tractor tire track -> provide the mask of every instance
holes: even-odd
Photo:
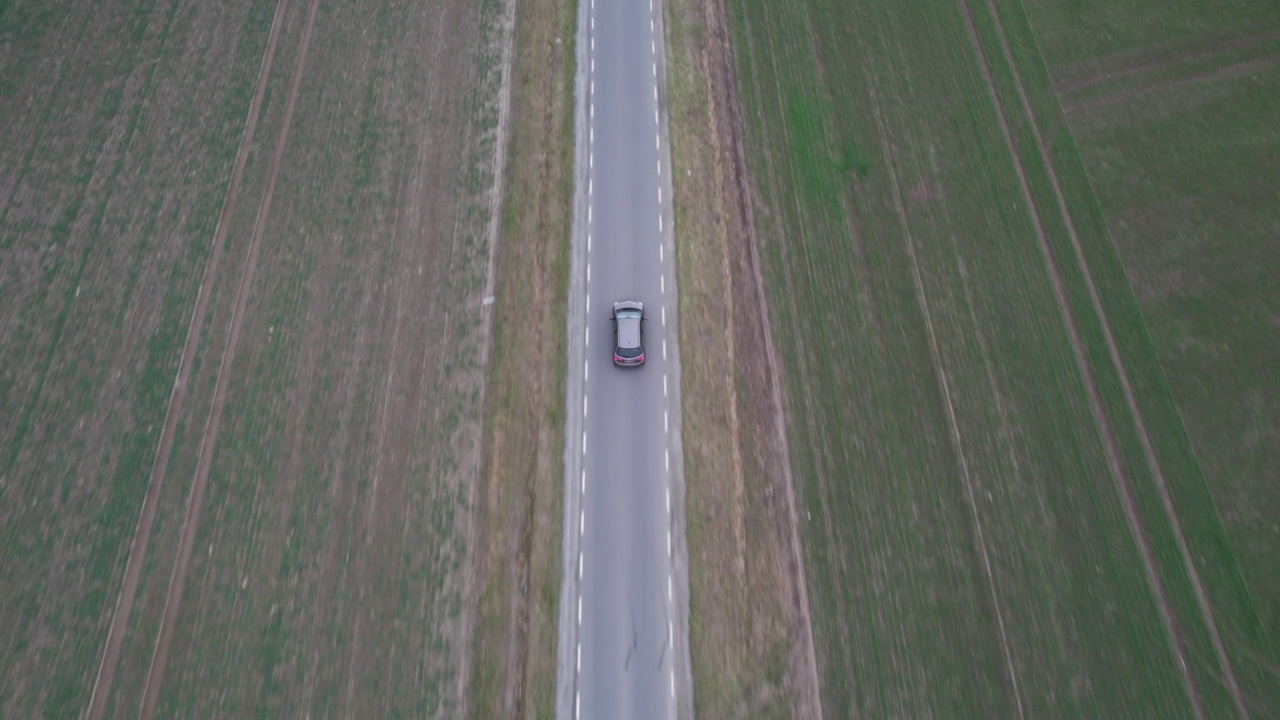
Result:
[[[1103,407],[1097,383],[1088,360],[1063,279],[1050,248],[1044,221],[1035,203],[1023,165],[1017,154],[1017,147],[998,94],[989,60],[978,35],[969,1],[961,0],[960,7],[972,45],[980,65],[1019,184],[1027,210],[1035,225],[1037,239],[1044,262],[1085,387],[1106,453],[1107,460],[1130,530],[1143,561],[1144,568],[1157,603],[1184,690],[1197,720],[1205,720],[1206,714],[1202,699],[1189,670],[1186,653],[1181,643],[1171,604],[1158,571],[1155,556],[1138,515],[1130,483],[1121,461],[1117,438]],[[1031,128],[1043,152],[1043,141],[1033,121]]]
[[[1155,481],[1163,509],[1175,537],[1182,563],[1190,581],[1202,619],[1209,633],[1219,667],[1237,710],[1245,720],[1250,720],[1251,716],[1240,689],[1233,666],[1226,652],[1218,624],[1190,550],[1158,458],[1155,452],[1127,372],[1086,259],[1046,144],[1041,134],[1022,80],[1012,56],[1002,24],[992,0],[985,0],[994,20],[1004,57],[1011,70],[1021,104],[1052,187],[1058,210],[1064,220],[1076,259],[1086,284],[1092,308],[1099,318],[1110,359],[1120,379],[1126,403],[1135,425],[1145,461]]]
[[[155,461],[131,544],[122,587],[113,610],[111,622],[85,716],[89,720],[101,720],[115,676],[135,600],[174,441],[205,318],[214,280],[217,276],[231,217],[234,212],[250,149],[253,143],[267,84],[289,0],[278,0],[256,84],[256,89],[248,111],[230,182],[214,234],[209,260],[202,278],[185,341],[183,353],[171,393]]]
[[[1120,91],[1066,104],[1063,106],[1064,113],[1074,113],[1107,105],[1130,100],[1139,96],[1194,83],[1228,78],[1248,72],[1265,69],[1280,62],[1280,52],[1267,55],[1180,77],[1138,86]]]
[[[161,623],[144,690],[141,720],[155,720],[166,666],[176,627],[176,619],[180,613],[186,576],[210,474],[213,455],[229,388],[230,368],[233,367],[248,297],[276,184],[287,145],[319,2],[312,0],[301,39],[281,128],[268,169],[268,177],[255,222],[247,258],[237,291],[225,349],[215,377],[215,393],[198,453],[198,465],[181,530],[178,552],[162,612]]]
[[[1082,90],[1098,83],[1129,76],[1154,72],[1187,63],[1209,59],[1236,51],[1267,43],[1280,38],[1280,32],[1273,31],[1239,38],[1197,49],[1174,54],[1166,58],[1126,65],[1086,75],[1059,83],[1055,89],[1061,95]]]

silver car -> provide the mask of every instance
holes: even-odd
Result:
[[[643,305],[640,301],[624,300],[613,304],[612,317],[614,340],[613,360],[615,365],[627,367],[641,366],[645,362],[644,339],[644,324],[645,318]]]

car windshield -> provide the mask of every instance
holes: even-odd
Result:
[[[620,319],[639,319],[642,315],[641,310],[627,309],[617,311],[616,316]]]

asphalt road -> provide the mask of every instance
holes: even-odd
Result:
[[[565,541],[559,663],[558,717],[620,720],[692,717],[687,635],[687,582],[684,543],[674,251],[659,3],[648,0],[583,0],[578,39],[577,201],[568,327],[570,350],[567,429]],[[645,303],[647,363],[641,368],[621,369],[612,365],[611,305],[622,298]]]

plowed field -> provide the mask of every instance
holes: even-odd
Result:
[[[128,3],[6,3],[0,7],[0,460],[0,616],[8,627],[0,644],[0,715],[7,717],[464,717],[468,711],[475,593],[473,508],[480,463],[491,257],[503,44],[510,41],[509,5],[498,1],[415,4],[262,0],[239,4],[138,0]]]

